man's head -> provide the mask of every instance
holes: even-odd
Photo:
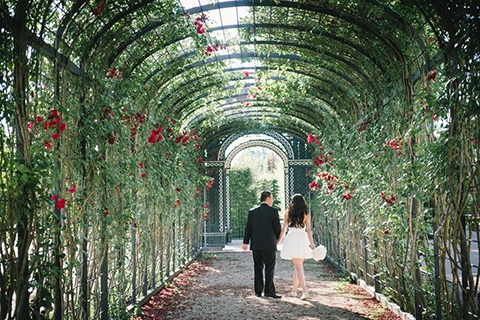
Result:
[[[272,192],[267,190],[266,190],[262,192],[261,196],[260,201],[263,202],[267,203],[269,206],[272,206],[274,201]]]

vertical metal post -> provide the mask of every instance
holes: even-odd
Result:
[[[437,231],[438,226],[437,223],[437,219],[435,211],[435,203],[433,206],[433,213],[434,217],[433,228],[434,232],[433,236],[434,256],[434,276],[435,298],[435,308],[436,320],[443,320],[442,313],[441,289],[440,268],[440,260],[439,247],[438,243],[439,241]]]
[[[80,294],[81,300],[81,306],[82,314],[81,319],[89,319],[89,306],[88,302],[89,298],[88,273],[88,257],[87,253],[88,247],[88,234],[89,236],[88,227],[88,219],[86,214],[84,211],[83,216],[83,224],[84,224],[83,228],[82,251],[82,265],[81,286],[81,290]]]
[[[137,273],[137,258],[136,237],[136,229],[135,227],[136,221],[134,218],[131,223],[131,238],[132,254],[133,258],[132,273],[132,304],[136,304],[136,295],[137,295],[136,291],[137,285],[136,281]]]
[[[460,239],[465,241],[465,243],[461,243],[460,246],[461,255],[460,256],[461,271],[462,277],[462,288],[463,286],[462,294],[462,298],[463,306],[462,311],[463,315],[463,319],[470,319],[469,312],[468,308],[472,308],[468,305],[470,305],[469,300],[471,296],[473,290],[469,286],[468,281],[470,270],[469,259],[464,257],[470,256],[470,252],[468,252],[467,247],[467,243],[468,241],[466,231],[466,219],[464,211],[461,216],[461,221],[464,237],[464,239],[460,238]]]
[[[151,275],[151,279],[152,283],[151,286],[152,288],[156,288],[156,260],[157,262],[156,255],[157,257],[156,251],[157,245],[156,241],[154,241],[152,251],[152,262]]]
[[[100,270],[101,272],[101,320],[109,320],[108,303],[108,241],[106,233],[107,233],[106,226],[106,221],[103,222],[104,226],[102,232],[102,240],[104,247],[104,252]]]
[[[375,292],[380,293],[382,292],[381,289],[380,275],[378,272],[378,268],[376,263],[373,264],[374,280],[374,284]],[[375,249],[378,253],[378,240],[375,240]]]
[[[415,290],[414,294],[415,306],[415,316],[416,320],[422,320],[423,318],[422,298],[421,289],[422,279],[418,259],[421,257],[418,251],[414,253],[417,257],[417,260],[415,264],[415,271],[416,285],[414,289]],[[419,204],[417,199],[414,197],[412,197],[411,213],[411,219],[414,220],[417,216],[418,208]]]
[[[203,224],[204,244],[204,248],[208,247],[207,246],[207,241],[206,224],[206,220],[207,219],[203,218]],[[205,210],[206,202],[206,194],[207,190],[208,189],[204,188],[203,199],[204,206],[203,210]],[[203,212],[202,217],[205,215]]]
[[[177,233],[175,219],[173,219],[172,224],[172,232],[173,230],[172,237],[173,237],[172,242],[172,251],[174,256],[173,259],[173,271],[175,272],[177,269],[178,249],[177,251]]]
[[[364,251],[364,276],[365,280],[367,283],[368,285],[368,244],[367,237],[364,233],[363,241]]]

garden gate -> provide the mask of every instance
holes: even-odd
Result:
[[[307,177],[312,163],[308,150],[306,142],[299,137],[289,134],[281,134],[271,131],[263,134],[268,135],[268,139],[252,138],[242,143],[227,152],[228,147],[237,140],[248,135],[253,135],[252,132],[248,132],[231,135],[219,144],[216,160],[206,162],[205,165],[210,172],[215,181],[211,189],[207,189],[205,193],[205,204],[208,208],[209,213],[205,220],[204,235],[204,246],[223,246],[231,241],[231,223],[230,200],[230,175],[231,163],[234,157],[241,151],[251,147],[264,147],[270,149],[281,157],[284,165],[285,198],[284,203],[288,203],[290,196],[296,193],[307,193],[309,189]]]

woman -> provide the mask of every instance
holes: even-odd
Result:
[[[292,260],[294,265],[293,284],[293,290],[291,296],[296,297],[298,285],[301,286],[303,293],[300,299],[305,300],[310,297],[306,287],[303,265],[304,259],[312,258],[312,251],[315,247],[312,235],[311,226],[311,218],[305,198],[300,194],[296,194],[292,196],[289,206],[284,215],[284,221],[281,233],[277,243],[279,243],[285,235],[280,256],[283,259]],[[285,236],[288,226],[289,229],[288,234]]]

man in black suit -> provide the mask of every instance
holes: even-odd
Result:
[[[280,234],[281,228],[278,211],[279,210],[272,207],[273,203],[273,194],[269,191],[264,191],[261,195],[261,204],[257,207],[250,209],[247,222],[245,229],[242,247],[244,251],[250,242],[250,249],[253,253],[254,267],[254,288],[256,296],[260,297],[263,290],[266,297],[281,298],[276,292],[273,280],[274,278],[274,270],[276,262],[277,240]],[[263,270],[265,266],[265,287],[263,279]]]

